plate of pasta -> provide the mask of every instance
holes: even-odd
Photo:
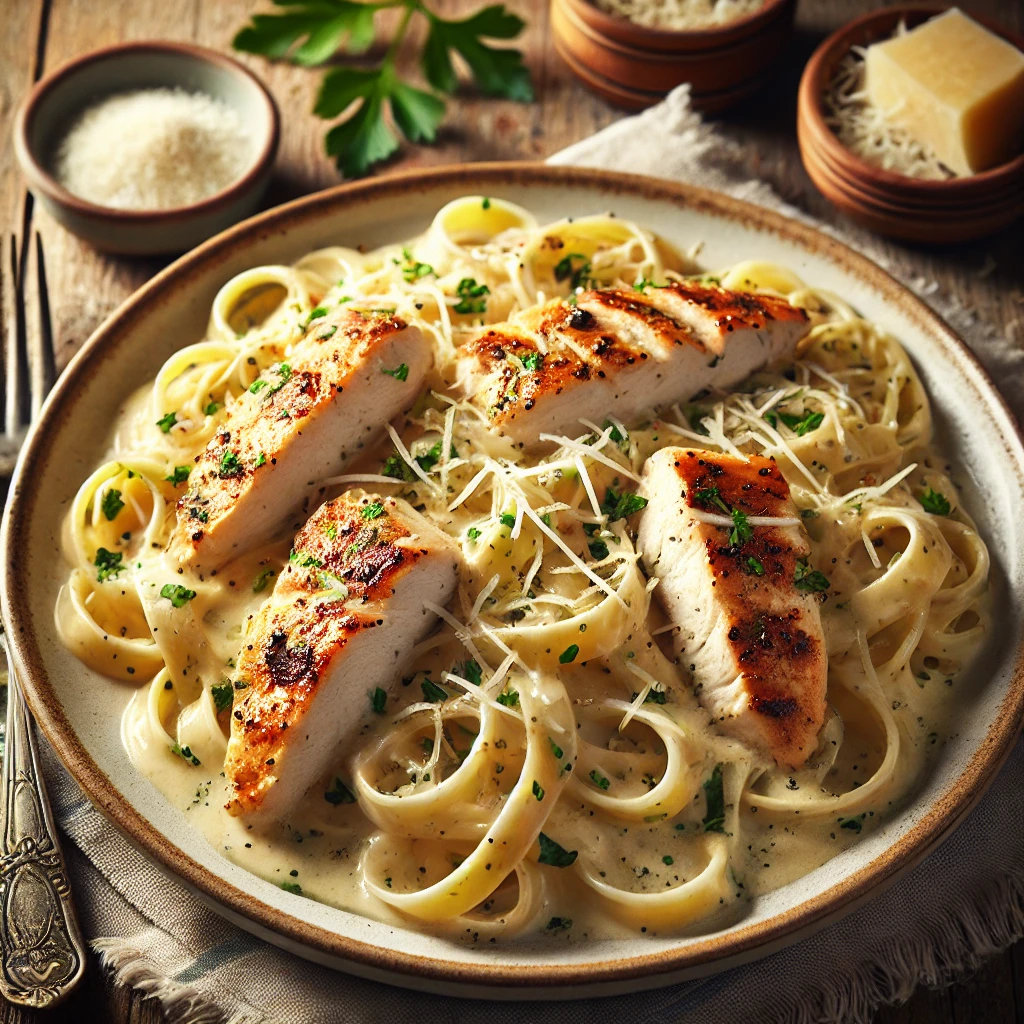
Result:
[[[701,189],[604,172],[520,164],[425,171],[338,188],[263,214],[213,239],[156,276],[96,332],[61,379],[24,451],[4,532],[4,603],[12,649],[39,725],[91,799],[164,868],[233,920],[303,955],[391,983],[455,993],[544,997],[655,986],[750,959],[824,924],[896,879],[958,825],[994,776],[1020,728],[1024,456],[1012,416],[966,347],[917,299],[859,254],[783,217]]]

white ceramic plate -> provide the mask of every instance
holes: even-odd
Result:
[[[238,924],[300,954],[366,976],[432,991],[523,998],[618,992],[663,984],[752,959],[806,934],[873,895],[937,845],[960,822],[993,778],[1016,737],[1024,704],[1024,658],[1021,640],[1024,594],[1024,451],[1012,417],[983,371],[949,329],[917,299],[874,265],[831,239],[766,211],[711,193],[658,181],[589,170],[512,164],[441,169],[391,177],[330,190],[267,213],[222,234],[172,265],[132,297],[95,333],[62,377],[23,453],[5,526],[3,599],[14,655],[39,724],[87,793],[132,840],[209,903]],[[785,263],[813,285],[833,290],[895,334],[910,350],[932,396],[943,439],[959,470],[961,491],[992,552],[995,622],[989,646],[963,682],[962,727],[912,805],[862,842],[796,882],[757,901],[743,921],[716,933],[683,939],[641,937],[544,947],[526,942],[481,948],[390,927],[287,893],[221,857],[132,766],[119,743],[120,713],[132,689],[90,672],[60,644],[53,625],[54,599],[67,570],[58,553],[59,524],[79,483],[100,459],[108,427],[122,399],[154,374],[173,349],[201,339],[217,288],[239,271],[263,263],[289,263],[311,249],[332,244],[376,246],[422,232],[441,205],[466,192],[506,198],[530,208],[541,221],[610,210],[649,226],[683,249],[703,241],[702,262],[711,268],[752,257]]]

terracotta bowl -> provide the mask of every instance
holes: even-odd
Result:
[[[693,107],[706,112],[718,111],[737,103],[760,87],[784,51],[792,32],[795,0],[769,0],[755,14],[720,27],[705,30],[675,31],[647,28],[600,11],[590,0],[551,0],[551,22],[556,50],[582,81],[614,104],[636,109],[654,104],[673,88],[687,81],[691,85]]]
[[[805,169],[821,192],[848,215],[881,234],[912,241],[942,243],[965,241],[991,234],[1024,213],[1024,153],[996,168],[968,177],[939,181],[913,179],[869,164],[846,148],[825,122],[823,97],[839,63],[853,46],[863,46],[890,37],[902,19],[911,28],[945,10],[946,6],[888,8],[867,14],[834,33],[814,53],[803,74],[799,91],[797,125],[799,145]],[[1017,47],[1024,48],[1023,39],[979,16],[981,22]]]
[[[153,41],[122,44],[84,54],[47,75],[33,88],[18,111],[14,131],[14,150],[29,188],[45,210],[67,229],[104,251],[126,254],[182,253],[255,211],[270,178],[279,138],[279,115],[274,99],[255,75],[238,62],[222,54],[190,44]],[[243,174],[222,190],[195,203],[172,209],[142,210],[115,209],[88,201],[65,189],[50,171],[53,151],[66,127],[85,106],[106,94],[152,87],[178,88],[212,96],[235,110],[254,135],[251,163]]]

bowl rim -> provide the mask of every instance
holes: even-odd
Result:
[[[1024,715],[1024,645],[1014,653],[1010,682],[989,728],[952,783],[892,845],[851,876],[765,921],[740,927],[724,936],[705,936],[683,949],[568,965],[459,963],[417,954],[401,953],[311,924],[266,904],[188,856],[129,803],[80,742],[44,672],[40,649],[27,610],[27,582],[17,565],[33,510],[33,483],[47,459],[82,378],[92,377],[122,333],[145,319],[150,304],[246,246],[251,239],[280,234],[331,209],[448,186],[485,193],[504,186],[577,188],[627,195],[705,212],[782,238],[835,263],[900,306],[907,315],[966,363],[982,384],[965,381],[1007,421],[1010,445],[1024,446],[1017,420],[975,354],[925,303],[878,266],[834,238],[780,214],[706,189],[649,177],[597,169],[518,162],[504,162],[419,169],[347,184],[306,196],[257,215],[227,229],[167,266],[126,300],[87,340],[58,381],[24,446],[15,473],[0,542],[3,563],[0,587],[13,663],[39,727],[90,799],[135,845],[230,919],[245,922],[265,938],[282,939],[329,958],[387,973],[391,983],[410,985],[443,982],[453,985],[482,984],[542,996],[558,986],[656,979],[680,971],[707,973],[715,962],[750,959],[817,929],[836,914],[866,900],[921,860],[951,832],[977,803],[1012,750]]]
[[[949,4],[916,4],[881,8],[865,13],[832,33],[815,49],[802,74],[798,91],[798,124],[806,127],[806,136],[798,135],[802,155],[806,146],[823,150],[830,162],[846,168],[851,178],[868,179],[883,189],[931,195],[938,202],[948,198],[968,199],[971,193],[981,193],[980,199],[993,186],[1000,186],[1019,177],[1024,188],[1024,151],[1005,163],[973,175],[942,180],[918,179],[886,170],[869,163],[842,144],[825,122],[823,103],[826,73],[851,49],[857,36],[874,25],[890,23],[894,26],[903,18],[925,20],[955,8]],[[988,18],[972,12],[967,15],[1019,49],[1024,49],[1024,38]]]
[[[681,52],[721,49],[726,50],[733,44],[748,36],[753,35],[770,22],[795,9],[796,0],[766,0],[761,8],[751,14],[719,26],[701,29],[673,30],[647,27],[630,21],[625,17],[610,15],[600,10],[592,0],[552,0],[552,4],[563,4],[571,10],[606,41],[615,41],[622,45],[658,51]]]
[[[280,115],[276,102],[266,86],[254,72],[230,56],[192,43],[157,40],[142,40],[103,47],[72,58],[39,80],[22,102],[16,114],[13,135],[16,157],[30,187],[43,193],[48,199],[88,219],[115,223],[125,226],[157,226],[211,214],[229,205],[257,185],[275,159],[280,139]],[[41,155],[35,153],[29,141],[30,130],[44,100],[55,87],[92,65],[133,53],[159,53],[213,65],[233,75],[254,91],[266,109],[269,127],[246,171],[223,189],[192,204],[170,208],[150,210],[120,209],[91,202],[69,191],[47,169]]]

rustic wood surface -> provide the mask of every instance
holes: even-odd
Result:
[[[6,345],[18,303],[24,308],[28,330],[40,330],[40,299],[48,303],[56,360],[61,368],[101,321],[165,261],[103,257],[44,216],[26,193],[8,141],[0,147],[0,322]],[[255,5],[252,0],[0,0],[0,137],[9,141],[14,111],[34,80],[81,52],[122,41],[149,38],[183,39],[224,50]],[[521,42],[537,88],[537,102],[527,106],[466,96],[452,103],[437,147],[404,150],[381,173],[395,168],[496,159],[540,159],[617,119],[622,113],[586,91],[554,54],[544,0],[509,0],[530,26]],[[810,183],[800,164],[795,139],[795,94],[800,72],[813,47],[831,30],[877,4],[867,0],[800,0],[797,36],[773,85],[744,107],[723,117],[722,125],[743,147],[750,173],[769,181],[783,197],[828,220],[842,221]],[[921,248],[915,251],[922,273],[946,286],[985,321],[1000,326],[1024,345],[1024,288],[1019,228],[983,242],[956,248]],[[904,1006],[882,1010],[876,1019],[885,1024],[956,1024],[1024,1022],[1024,943],[1020,943],[960,984],[936,991],[920,989]],[[306,112],[311,109],[318,73],[243,57],[271,87],[284,114],[282,143],[268,205],[338,183],[338,172],[322,152],[323,125]],[[0,1024],[52,1021],[151,1024],[165,1020],[157,1004],[109,981],[94,964],[80,988],[63,1007],[47,1015],[0,1004]],[[966,0],[961,5],[1024,31],[1024,5],[1018,0]],[[478,6],[475,0],[436,0],[438,8],[460,12]]]

